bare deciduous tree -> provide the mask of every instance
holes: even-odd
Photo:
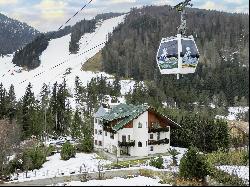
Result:
[[[16,122],[12,121],[12,123],[11,123],[7,120],[0,120],[0,179],[3,179],[4,175],[6,175],[6,167],[9,160],[8,161],[8,156],[12,155],[13,153],[13,149],[20,139],[20,130]]]

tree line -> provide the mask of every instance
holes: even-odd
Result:
[[[249,54],[248,50],[249,46],[249,15],[241,14],[234,14],[222,12],[194,9],[187,9],[187,35],[193,35],[199,50],[200,56],[200,62],[195,73],[182,76],[178,81],[175,75],[161,75],[156,64],[155,56],[162,37],[175,36],[180,21],[180,15],[175,11],[169,10],[170,6],[147,6],[140,9],[131,9],[130,13],[126,16],[124,24],[120,24],[109,37],[109,41],[102,51],[103,60],[102,65],[105,72],[127,78],[133,78],[140,81],[153,81],[156,86],[156,92],[164,97],[175,101],[179,107],[185,107],[187,110],[189,104],[197,101],[201,104],[206,105],[210,103],[216,103],[229,106],[238,105],[249,106]]]
[[[56,136],[63,135],[70,135],[75,138],[80,137],[84,130],[92,133],[92,115],[100,104],[100,101],[103,100],[105,95],[119,96],[121,87],[118,77],[114,80],[114,84],[112,84],[108,81],[106,77],[100,76],[102,77],[92,78],[90,82],[85,86],[82,85],[79,77],[75,77],[75,88],[73,94],[69,89],[65,79],[61,83],[55,82],[51,87],[44,83],[38,97],[33,94],[31,82],[27,87],[24,96],[17,101],[16,99],[14,87],[12,84],[8,91],[0,83],[0,119],[7,119],[11,121],[15,121],[21,129],[21,136],[23,140],[34,135],[44,139],[44,134],[51,134]],[[75,104],[75,109],[72,108],[72,104]]]

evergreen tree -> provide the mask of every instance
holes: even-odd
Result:
[[[41,101],[41,109],[40,113],[43,117],[42,118],[44,123],[43,132],[46,133],[48,132],[48,120],[47,118],[49,102],[49,95],[50,91],[48,85],[44,83],[42,87],[42,89],[40,93]]]
[[[74,138],[79,138],[81,136],[81,132],[83,123],[81,118],[80,113],[78,110],[79,109],[76,109],[73,119],[71,129],[71,136]]]
[[[118,75],[117,76],[116,74],[115,79],[113,83],[113,87],[112,91],[111,96],[114,96],[119,97],[121,94],[121,88],[120,79]]]
[[[15,93],[14,86],[11,84],[7,97],[7,115],[11,122],[15,117],[16,115],[16,97]]]
[[[205,177],[210,174],[210,170],[209,165],[206,160],[205,156],[199,153],[197,148],[191,146],[181,159],[179,168],[180,172],[179,171],[180,176],[185,178],[188,179],[202,179],[204,182]]]
[[[72,122],[72,107],[71,109],[69,98],[66,103],[65,113],[64,118],[65,118],[64,120],[64,124],[65,128],[64,132],[68,135],[68,132],[71,126]]]
[[[32,135],[36,135],[37,133],[38,126],[39,122],[37,111],[37,102],[35,99],[34,94],[32,91],[32,86],[30,82],[28,86],[27,86],[25,94],[22,101],[22,120],[21,120],[23,132],[23,138],[26,138]]]
[[[0,119],[4,119],[6,117],[7,111],[7,96],[5,88],[4,89],[2,82],[0,85]]]

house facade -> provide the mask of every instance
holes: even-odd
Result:
[[[176,128],[180,127],[178,124],[158,112],[153,108],[147,105],[139,105],[137,106],[124,104],[120,104],[110,108],[106,108],[101,106],[94,116],[94,148],[103,150],[114,154],[118,157],[125,155],[134,156],[147,156],[151,154],[162,153],[167,152],[170,146],[170,132],[171,128]]]

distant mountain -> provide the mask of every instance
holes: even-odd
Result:
[[[0,55],[4,55],[9,54],[14,52],[21,47],[25,46],[25,45],[33,40],[39,33],[40,32],[25,23],[20,22],[16,20],[10,18],[0,13]]]

